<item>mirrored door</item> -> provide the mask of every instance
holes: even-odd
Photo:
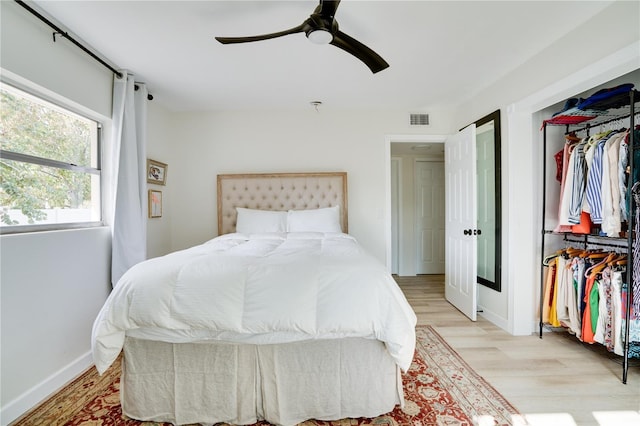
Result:
[[[501,209],[500,180],[500,111],[498,110],[476,121],[476,156],[477,190],[477,283],[501,292],[501,244],[500,213]]]

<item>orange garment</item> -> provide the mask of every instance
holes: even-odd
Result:
[[[589,296],[594,285],[596,278],[596,273],[592,273],[587,277],[584,296],[584,302],[586,302],[585,308],[583,313],[582,324],[582,340],[586,343],[595,343],[593,328],[592,323],[591,307],[589,301]]]
[[[580,223],[576,225],[571,226],[571,232],[575,234],[590,234],[592,225],[589,213],[582,211],[580,218]]]

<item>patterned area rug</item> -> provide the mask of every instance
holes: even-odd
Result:
[[[439,425],[512,425],[512,415],[519,413],[516,409],[464,361],[431,326],[420,326],[416,328],[417,336],[416,353],[408,374],[403,377],[405,396],[405,408],[396,407],[392,412],[373,419],[346,419],[332,422],[318,421],[306,421],[300,426],[346,426],[379,425],[416,426]],[[71,426],[87,425],[98,426],[165,426],[165,423],[143,422],[132,420],[122,415],[119,399],[120,362],[116,362],[112,368],[100,378],[93,367],[51,398],[17,421],[12,426],[62,425]],[[269,425],[261,421],[256,426]]]

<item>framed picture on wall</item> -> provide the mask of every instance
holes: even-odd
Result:
[[[157,218],[162,216],[162,191],[156,190],[148,190],[148,214],[149,218]]]
[[[157,161],[151,159],[147,159],[147,182],[153,184],[166,185],[167,164]]]

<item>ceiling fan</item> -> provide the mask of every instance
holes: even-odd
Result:
[[[216,40],[223,44],[243,43],[270,39],[296,33],[304,32],[309,40],[318,44],[331,44],[349,53],[362,61],[370,68],[373,74],[385,69],[390,66],[386,61],[371,49],[348,35],[339,30],[338,22],[335,19],[335,14],[341,0],[334,1],[320,0],[318,5],[308,19],[298,26],[282,31],[273,33],[254,36],[242,37],[215,37]]]

